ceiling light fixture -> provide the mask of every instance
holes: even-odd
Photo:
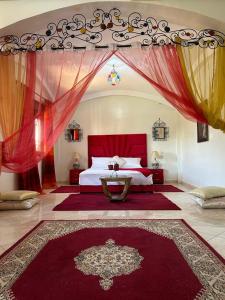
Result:
[[[108,82],[112,83],[110,84],[114,86],[116,85],[120,82],[121,78],[117,71],[115,69],[115,65],[113,65],[113,67],[111,71],[108,75]]]

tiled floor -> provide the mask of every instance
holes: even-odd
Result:
[[[206,210],[202,209],[193,201],[188,193],[162,193],[180,207],[182,211],[76,211],[72,212],[52,211],[53,207],[63,201],[69,194],[52,194],[48,193],[40,196],[41,202],[29,211],[0,211],[0,253],[2,253],[42,220],[53,220],[62,219],[66,220],[81,219],[110,219],[114,218],[143,219],[183,219],[194,229],[225,258],[225,209],[214,209]],[[186,191],[188,189],[181,185],[175,185]]]

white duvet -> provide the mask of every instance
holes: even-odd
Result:
[[[90,168],[80,173],[79,178],[79,184],[82,185],[101,185],[101,182],[100,177],[103,176],[107,177],[112,176],[113,171],[111,170],[103,169],[105,170],[99,169]],[[152,175],[152,174],[147,177],[142,174],[142,173],[138,171],[128,170],[120,170],[116,172],[118,176],[127,176],[132,177],[131,184],[134,185],[149,185],[153,184]],[[110,185],[119,185],[123,183],[117,182],[111,182]]]

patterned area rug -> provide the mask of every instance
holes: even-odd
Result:
[[[108,198],[104,194],[96,193],[98,194],[92,193],[87,194],[73,194],[66,198],[63,202],[56,206],[53,210],[56,211],[80,211],[103,210],[180,210],[180,208],[166,197],[159,193],[134,193],[128,194],[127,198],[125,202],[110,202]]]
[[[182,190],[172,185],[157,184],[153,184],[152,187],[152,191],[157,192],[183,192]],[[51,192],[52,193],[79,193],[80,191],[80,187],[78,186],[61,186]],[[100,189],[101,191],[102,193],[102,189]]]
[[[114,300],[118,298],[130,300],[146,300],[203,299],[220,300],[225,299],[225,271],[224,260],[209,246],[182,220],[107,220],[83,221],[43,221],[0,258],[0,300],[19,299],[25,300],[74,299],[83,299]]]

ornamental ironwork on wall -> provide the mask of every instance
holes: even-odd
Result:
[[[68,124],[68,128],[66,129],[65,130],[65,139],[69,142],[77,142],[81,141],[83,133],[81,128],[80,125],[73,120],[72,122]]]
[[[154,141],[166,141],[168,139],[169,135],[169,129],[164,121],[163,122],[160,118],[155,122],[154,123],[152,129],[152,136]]]
[[[189,28],[174,30],[165,19],[158,21],[152,17],[143,18],[142,13],[134,12],[128,15],[128,17],[121,16],[121,11],[117,8],[113,8],[107,12],[101,9],[96,9],[93,13],[92,19],[87,21],[86,17],[82,14],[75,14],[70,20],[66,19],[61,19],[56,23],[52,22],[48,24],[44,34],[34,33],[25,33],[21,36],[11,35],[7,35],[0,37],[0,52],[5,54],[16,53],[19,51],[34,51],[46,49],[56,50],[59,49],[77,49],[77,41],[81,41],[86,44],[99,45],[103,40],[103,32],[110,31],[112,40],[121,45],[136,38],[144,45],[157,45],[178,44],[186,47],[194,44],[203,47],[215,48],[219,46],[224,47],[225,34],[219,31],[212,29],[204,29],[199,31]]]

